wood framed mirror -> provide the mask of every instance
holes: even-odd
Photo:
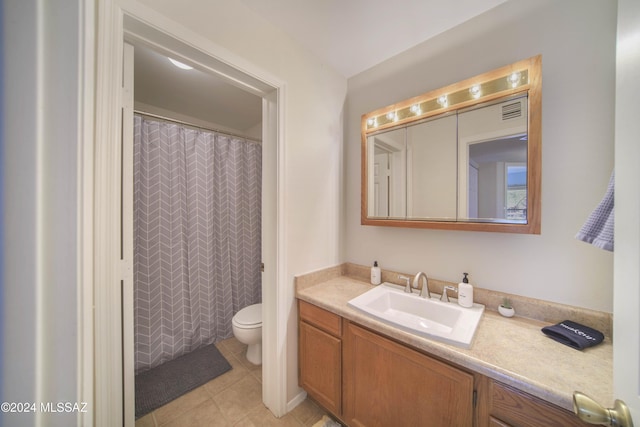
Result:
[[[540,234],[541,222],[541,56],[538,55],[363,115],[361,125],[362,168],[361,183],[361,224],[366,225]]]

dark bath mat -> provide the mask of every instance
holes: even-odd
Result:
[[[135,409],[136,419],[145,415],[165,404],[230,370],[231,366],[214,344],[212,344],[201,348],[139,374],[135,378]]]

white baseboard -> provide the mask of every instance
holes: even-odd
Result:
[[[298,394],[291,400],[287,403],[287,413],[291,411],[305,400],[307,396],[307,392],[303,390],[300,390],[302,391]]]

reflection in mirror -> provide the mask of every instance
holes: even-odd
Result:
[[[369,159],[371,159],[368,181],[369,195],[368,199],[369,203],[368,210],[375,217],[389,217],[402,218],[406,216],[406,178],[406,133],[406,129],[402,128],[370,136],[368,140]]]
[[[459,181],[458,196],[460,211],[459,219],[466,220],[494,221],[506,223],[526,223],[527,217],[527,100],[526,96],[487,105],[477,106],[470,110],[461,112],[458,117]]]
[[[363,115],[361,124],[362,134],[362,224],[371,225],[540,234],[541,134],[541,56],[536,56],[394,104]]]
[[[456,130],[456,115],[450,115],[419,123],[407,128],[408,165],[407,184],[407,204],[408,218],[422,219],[426,218],[444,220],[456,220],[456,195],[457,179],[455,166],[457,157]]]

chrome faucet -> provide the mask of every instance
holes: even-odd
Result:
[[[404,280],[405,282],[405,287],[404,292],[408,293],[412,293],[411,283],[410,282],[410,278],[402,275],[399,275],[398,278],[400,280]]]
[[[447,290],[457,291],[455,290],[457,290],[454,286],[446,285],[445,287],[444,285],[443,291],[441,296],[440,301],[445,302],[449,302],[449,297],[448,299]]]
[[[423,272],[418,272],[414,277],[412,287],[418,289],[419,285],[420,278],[424,279],[422,283],[422,287],[420,292],[420,296],[426,298],[431,298],[430,293],[428,287],[428,279],[425,273]]]

